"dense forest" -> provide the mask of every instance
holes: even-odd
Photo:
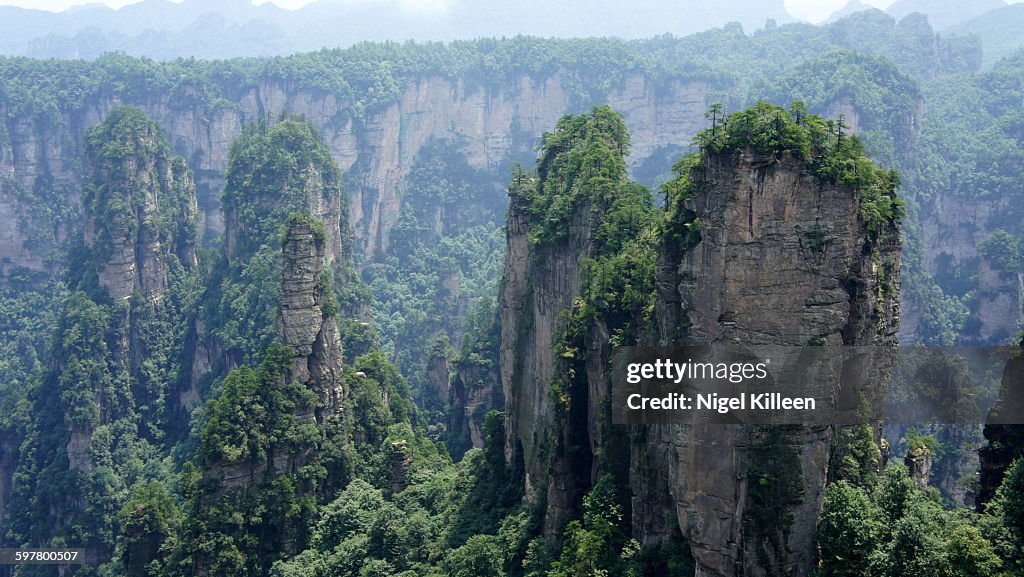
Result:
[[[730,175],[791,182],[794,190],[828,196],[850,211],[818,215],[822,228],[799,233],[823,254],[847,241],[843,286],[853,311],[842,327],[822,328],[798,316],[798,344],[867,344],[898,338],[903,344],[1020,346],[1024,309],[1024,236],[1020,176],[1024,168],[1024,53],[1007,56],[982,72],[983,47],[976,37],[938,35],[920,13],[900,19],[867,10],[826,25],[774,24],[748,35],[737,23],[680,38],[668,35],[641,40],[508,38],[438,43],[371,43],[286,57],[157,61],[111,53],[89,61],[0,57],[0,217],[0,500],[0,545],[85,548],[87,562],[60,575],[458,576],[731,575],[755,563],[765,574],[993,576],[1024,572],[1024,445],[1015,426],[790,428],[743,431],[733,482],[743,482],[732,570],[710,562],[708,537],[676,499],[678,479],[647,476],[680,441],[610,423],[608,347],[695,342],[713,329],[694,323],[702,299],[685,274],[696,255],[726,251],[701,199],[727,198]],[[1022,384],[1019,359],[1010,358],[1002,379],[1004,409]],[[0,575],[57,576],[53,565],[0,567]],[[808,466],[809,447],[822,447],[820,495]],[[841,242],[820,231],[832,226],[857,232]],[[692,291],[689,310],[666,286]],[[804,508],[821,516],[801,526]]]

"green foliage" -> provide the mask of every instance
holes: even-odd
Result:
[[[752,433],[751,444],[745,466],[749,504],[743,516],[744,529],[765,545],[760,551],[760,555],[768,555],[769,547],[779,547],[783,543],[781,532],[783,527],[788,527],[792,521],[794,508],[804,499],[805,483],[797,449],[796,435],[800,432],[797,426],[783,426],[763,427]]]
[[[275,562],[271,574],[280,576],[301,575],[305,576],[418,575],[519,575],[526,544],[539,530],[532,515],[518,509],[521,495],[516,484],[501,476],[504,466],[502,420],[495,415],[488,419],[488,436],[486,449],[471,449],[457,466],[448,459],[443,449],[407,424],[392,425],[376,448],[375,463],[364,479],[355,479],[329,503],[325,505],[313,529],[308,548],[291,560]],[[405,486],[396,488],[394,464],[398,453],[409,465],[404,474]]]
[[[921,436],[917,435],[912,435],[908,441],[908,451],[912,453],[927,453],[935,456],[939,449],[939,442],[935,437],[928,435]]]
[[[622,117],[608,106],[597,106],[588,114],[566,116],[559,120],[553,133],[544,133],[541,142],[542,155],[538,162],[539,183],[536,190],[527,192],[526,211],[533,223],[530,233],[531,242],[541,245],[548,245],[566,240],[569,228],[569,220],[585,202],[592,202],[596,205],[610,203],[625,180],[625,159],[630,149],[629,136]]]
[[[911,205],[916,203],[914,221],[928,222],[950,212],[951,203],[992,203],[1001,207],[985,220],[984,226],[975,233],[974,241],[995,270],[1013,272],[1020,268],[1012,256],[1019,251],[1010,238],[997,233],[1001,230],[1018,239],[1023,235],[1021,204],[1012,200],[1020,195],[1019,173],[1024,163],[1022,152],[1022,119],[1018,103],[1024,96],[1024,58],[1006,58],[988,73],[944,76],[923,84],[921,90],[926,109],[920,123],[920,133],[904,174],[914,175],[906,188]],[[985,287],[979,286],[977,258],[955,258],[947,254],[931,255],[931,261],[925,258],[922,233],[911,229],[904,247],[904,290],[909,302],[919,303],[922,319],[917,332],[926,344],[976,343],[983,339],[976,329],[982,325],[978,305],[985,296]],[[983,335],[997,341],[1011,335]]]
[[[235,275],[224,274],[221,278],[214,274],[209,298],[205,299],[206,315],[214,332],[227,351],[241,350],[245,359],[255,359],[259,351],[273,342],[278,334],[275,322],[279,312],[282,268],[281,250],[264,244],[254,253]]]
[[[894,465],[886,469],[877,484],[858,488],[842,480],[831,484],[828,489],[818,527],[817,539],[820,562],[817,573],[820,577],[881,575],[894,576],[1001,576],[1012,567],[997,548],[1005,543],[1002,522],[994,522],[992,515],[978,516],[963,510],[947,510],[931,497],[931,492],[918,490],[902,465]]]
[[[921,96],[917,83],[888,58],[872,56],[859,52],[845,50],[827,53],[781,76],[768,78],[753,90],[754,94],[769,102],[796,101],[813,111],[850,110],[856,115],[854,119],[859,134],[868,145],[872,157],[883,164],[892,165],[898,161],[899,155],[912,146],[917,133],[913,123]]]
[[[840,123],[807,114],[803,103],[796,102],[789,110],[760,101],[751,108],[730,114],[717,125],[698,133],[696,141],[705,155],[717,155],[750,151],[774,157],[776,161],[788,155],[809,163],[809,171],[821,181],[848,186],[860,192],[860,215],[874,235],[880,234],[883,226],[899,223],[903,216],[903,204],[896,193],[901,181],[896,171],[881,169],[868,157],[859,138],[842,132],[846,127]]]
[[[192,497],[188,503],[186,531],[169,564],[169,575],[178,575],[191,563],[199,563],[217,574],[261,575],[288,550],[287,543],[305,543],[317,509],[316,492],[328,474],[320,449],[325,444],[325,430],[314,421],[302,417],[317,407],[317,395],[303,384],[287,379],[292,352],[284,345],[274,345],[265,350],[260,365],[254,369],[244,366],[230,373],[224,381],[220,396],[209,403],[207,424],[201,434],[199,452],[205,475],[184,491]],[[241,471],[247,481],[240,484],[221,480],[231,471]]]
[[[869,490],[877,484],[881,457],[880,450],[875,442],[872,428],[867,424],[863,424],[855,428],[844,428],[839,431],[839,443],[832,457],[832,462],[836,469],[831,475],[831,480],[835,481],[842,480],[854,487]]]
[[[228,254],[232,264],[251,255],[263,245],[280,246],[280,227],[292,213],[312,214],[318,206],[338,205],[341,201],[341,172],[323,141],[318,130],[307,120],[296,118],[286,118],[273,124],[262,121],[247,125],[240,137],[233,142],[229,155],[225,187],[222,198],[226,219],[237,228],[237,238],[228,239]]]
[[[819,520],[817,539],[820,568],[818,575],[822,577],[855,577],[875,574],[879,551],[881,547],[882,525],[882,513],[863,489],[840,480],[829,486],[824,500],[823,511]]]
[[[997,544],[1006,567],[1015,571],[1024,570],[1024,498],[1024,459],[1016,459],[1008,470],[992,501],[987,505],[986,516],[990,518],[988,537]]]
[[[446,562],[448,575],[452,577],[504,577],[505,573],[502,566],[502,552],[498,538],[492,535],[474,535],[463,545],[453,550],[447,555]]]
[[[163,545],[179,528],[181,511],[164,484],[152,482],[139,487],[119,514],[118,519],[120,530],[125,537],[120,544],[122,559],[127,575],[158,575],[163,571],[164,553]]]
[[[465,499],[461,514],[451,530],[449,543],[453,546],[466,541],[474,534],[490,533],[506,515],[513,514],[522,501],[523,493],[521,481],[506,464],[504,451],[505,433],[503,413],[491,409],[484,418],[483,428],[485,439],[484,449],[471,449],[464,455],[461,465],[473,475],[473,484]]]
[[[208,410],[209,416],[207,425],[201,436],[200,458],[209,463],[258,463],[266,460],[271,449],[276,446],[308,447],[318,441],[319,433],[314,423],[302,423],[296,416],[313,408],[317,404],[316,394],[300,383],[284,379],[290,365],[291,351],[280,344],[266,350],[263,360],[257,368],[242,367],[230,373],[225,379],[220,396],[211,402]]]
[[[512,203],[521,206],[530,223],[529,239],[544,255],[555,246],[564,246],[573,225],[581,218],[588,218],[586,225],[592,228],[593,243],[590,253],[582,259],[583,278],[579,297],[563,315],[562,334],[554,343],[563,359],[576,359],[589,326],[599,315],[604,318],[617,343],[624,344],[633,342],[648,322],[653,311],[654,273],[657,250],[656,234],[658,220],[650,191],[627,178],[624,160],[629,151],[629,136],[621,116],[609,107],[601,105],[587,114],[562,117],[553,133],[546,133],[543,138],[537,179],[515,177],[511,189]]]
[[[52,304],[54,298],[59,298],[58,287],[51,287],[52,291],[43,291],[8,289],[0,291],[0,430],[12,434],[26,426],[31,418],[28,391],[45,373],[44,361],[50,356],[49,330],[57,323],[56,308]]]
[[[415,397],[434,422],[442,421],[448,398],[438,399],[428,375],[432,341],[442,336],[452,341],[464,332],[476,330],[476,325],[465,314],[466,302],[474,309],[483,299],[494,298],[501,273],[505,241],[501,221],[504,207],[499,205],[491,183],[482,172],[470,167],[466,156],[456,142],[435,140],[427,144],[416,159],[406,180],[407,189],[397,221],[391,231],[387,257],[363,266],[363,278],[372,291],[374,321],[381,334],[381,348],[386,351],[409,381]]]
[[[1022,257],[1024,253],[1024,242],[1020,239],[1001,229],[998,229],[978,244],[978,250],[980,254],[990,261],[994,269],[1006,272],[1016,272],[1021,269]]]
[[[137,110],[117,108],[110,122],[90,132],[86,143],[105,170],[86,183],[87,208],[100,219],[100,250],[73,253],[69,295],[17,293],[0,302],[0,426],[24,435],[5,541],[16,544],[77,543],[127,550],[142,545],[124,531],[168,534],[154,572],[191,575],[193,554],[205,558],[209,574],[337,575],[544,574],[550,561],[534,509],[518,510],[520,484],[505,466],[498,415],[485,419],[488,443],[455,466],[424,433],[410,392],[422,386],[423,362],[439,335],[466,334],[454,362],[466,369],[490,369],[496,358],[495,307],[478,298],[493,294],[502,259],[501,206],[483,205],[492,196],[487,175],[471,170],[457,143],[435,143],[416,162],[386,252],[362,270],[376,292],[374,310],[386,353],[376,350],[374,330],[351,314],[365,294],[347,263],[317,280],[332,312],[341,313],[347,358],[345,421],[322,431],[295,421],[292,414],[315,399],[281,378],[283,352],[271,349],[260,366],[239,368],[212,389],[220,396],[194,419],[204,466],[251,464],[283,455],[300,465],[255,479],[250,491],[222,492],[210,485],[219,469],[183,469],[173,494],[166,436],[176,426],[167,412],[178,404],[166,386],[188,367],[178,359],[187,311],[200,297],[185,263],[177,262],[164,310],[134,298],[121,309],[99,291],[96,269],[116,235],[146,225],[133,219],[141,202],[112,184],[135,154],[162,156],[170,147]],[[410,79],[438,75],[495,93],[525,73],[538,83],[557,73],[573,107],[582,109],[641,72],[658,98],[684,81],[698,80],[719,91],[804,99],[815,111],[846,97],[858,110],[866,144],[876,157],[899,161],[917,91],[909,78],[881,60],[836,49],[887,55],[917,81],[962,68],[973,46],[936,37],[918,20],[898,25],[887,17],[869,13],[827,27],[783,26],[748,35],[734,25],[681,39],[669,36],[643,41],[510,39],[434,44],[372,44],[276,59],[158,62],[119,55],[70,62],[0,58],[0,95],[9,124],[0,128],[0,143],[10,143],[9,128],[29,117],[62,134],[100,98],[187,110],[204,121],[258,86],[282,86],[350,104],[327,123],[353,122],[356,135],[368,113],[397,102]],[[594,251],[583,261],[584,283],[557,345],[570,366],[582,359],[582,339],[598,317],[610,327],[614,344],[631,344],[642,336],[653,307],[653,265],[660,240],[688,249],[700,242],[702,223],[685,207],[699,155],[681,160],[665,190],[668,208],[663,222],[648,193],[624,176],[628,139],[622,119],[605,107],[568,119],[545,137],[538,178],[517,175],[512,198],[529,209],[537,247],[553,247],[569,239],[572,218],[594,218]],[[309,123],[288,119],[274,125],[254,123],[233,148],[224,205],[241,226],[230,243],[230,267],[216,265],[203,318],[227,366],[256,363],[274,338],[280,282],[279,229],[286,216],[340,195],[340,173]],[[866,557],[879,574],[990,575],[1014,540],[937,509],[898,471],[876,481],[874,446],[859,430],[840,459],[838,475],[849,483],[835,505],[834,534],[855,536],[861,544],[878,531],[881,551]],[[945,77],[922,87],[928,101],[913,187],[922,198],[949,190],[962,195],[1014,195],[1018,186],[1020,62],[1009,61],[988,75]],[[784,113],[758,106],[720,128],[716,110],[710,142],[812,159],[816,177],[861,189],[867,222],[875,226],[899,219],[895,176],[869,163],[859,142],[796,106]],[[602,479],[584,502],[583,518],[571,526],[555,574],[686,574],[685,544],[649,552],[626,540],[612,482]],[[764,531],[794,495],[792,455],[783,450],[774,464],[767,448],[751,470],[754,530]],[[71,194],[41,175],[34,186],[6,179],[2,191],[33,207],[27,219],[53,242],[76,211],[59,205]],[[921,331],[938,342],[952,342],[967,315],[966,302],[934,285],[920,283]],[[186,208],[176,192],[150,220],[162,241],[194,238],[194,223],[178,218]],[[89,429],[90,472],[74,471],[50,455],[66,455],[72,429]],[[144,344],[135,374],[116,355],[128,315]],[[392,459],[406,454],[411,462],[405,489],[393,487]],[[978,245],[993,263],[1006,263],[1006,242]],[[989,520],[998,528],[1016,521],[1001,504]],[[553,386],[571,403],[581,381]],[[467,321],[460,319],[461,300],[481,303]],[[307,446],[320,447],[322,456],[307,463],[298,457]],[[852,575],[863,568],[837,569],[835,554],[822,570]],[[52,355],[44,333],[50,325],[59,327]],[[1016,234],[1012,210],[999,226]],[[331,483],[348,487],[332,502]],[[184,499],[186,514],[180,519],[174,498]],[[172,171],[184,171],[184,163],[168,158]],[[184,444],[173,454],[195,456]],[[24,315],[43,310],[38,324]]]
[[[197,240],[194,186],[189,172],[182,159],[172,156],[165,132],[139,109],[131,106],[117,106],[112,109],[105,120],[86,131],[85,138],[86,155],[90,166],[90,174],[83,187],[83,203],[95,229],[89,260],[83,263],[73,263],[72,276],[82,267],[101,268],[109,260],[115,245],[137,237],[148,238],[169,247],[180,255],[184,252],[181,248],[194,246]]]
[[[583,499],[583,519],[571,521],[564,531],[564,542],[560,558],[553,563],[547,577],[581,577],[623,575],[639,575],[639,569],[632,557],[640,547],[635,541],[629,540],[621,528],[622,518],[622,508],[616,493],[615,482],[611,475],[606,475],[599,480]]]
[[[950,577],[981,577],[998,574],[1003,563],[992,544],[984,536],[981,529],[973,525],[965,523],[956,523],[952,528],[946,544],[944,553],[948,566],[947,572]]]

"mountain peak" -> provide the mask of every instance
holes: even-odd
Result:
[[[991,11],[1007,6],[1005,0],[897,0],[885,11],[898,20],[914,12],[926,14],[930,22],[935,30],[942,30],[966,21]]]
[[[859,12],[876,9],[872,6],[860,0],[849,0],[849,2],[842,8],[832,13],[825,21],[825,23],[831,23],[850,15]]]

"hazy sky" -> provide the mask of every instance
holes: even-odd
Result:
[[[824,20],[834,11],[845,5],[848,0],[785,0],[786,7],[794,16],[812,21]],[[10,5],[51,10],[61,10],[71,6],[85,4],[84,0],[0,0],[0,5]],[[411,6],[419,6],[425,9],[436,8],[445,4],[447,0],[403,0],[403,4]],[[274,4],[293,10],[313,0],[273,0]],[[891,4],[894,0],[862,0],[866,3],[883,9]],[[113,7],[119,7],[138,0],[103,0],[104,3]],[[256,0],[261,3],[266,0]],[[371,0],[355,0],[359,1],[373,1]]]

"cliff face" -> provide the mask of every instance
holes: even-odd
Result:
[[[873,235],[861,216],[861,195],[850,187],[820,183],[807,175],[805,163],[749,151],[708,157],[700,170],[694,170],[694,199],[686,204],[700,223],[700,242],[683,252],[668,244],[664,247],[658,272],[660,341],[672,342],[680,321],[689,326],[684,342],[694,344],[734,341],[753,344],[807,345],[812,343],[834,345],[895,344],[899,313],[899,235],[892,225]],[[672,523],[660,515],[656,504],[673,504],[679,529],[689,541],[701,576],[805,574],[812,567],[815,556],[813,537],[825,485],[833,430],[823,427],[747,428],[696,425],[691,427],[652,427],[645,441],[634,446],[634,464],[639,467],[634,487],[642,494],[664,486],[669,491],[659,499],[637,498],[633,526],[647,538],[656,537]]]
[[[978,250],[992,232],[1000,229],[1014,231],[1024,217],[1019,204],[1006,196],[965,196],[961,193],[940,192],[933,198],[922,201],[919,218],[924,270],[941,280],[947,294],[960,297],[969,290],[975,290],[972,318],[960,333],[960,342],[984,344],[1003,343],[1015,335],[1024,322],[1024,274],[1019,270],[1001,271]],[[908,300],[900,335],[909,343],[915,334],[924,314],[918,303]],[[971,276],[978,278],[972,283]]]
[[[536,199],[557,190],[552,167],[589,153],[582,139],[552,140],[539,163],[539,180],[522,176],[513,182],[507,228],[508,250],[501,303],[501,368],[507,411],[506,458],[522,460],[528,494],[546,496],[545,534],[554,539],[583,492],[602,475],[613,474],[629,493],[633,535],[645,543],[663,542],[680,535],[688,542],[700,576],[807,574],[815,564],[814,533],[828,475],[835,430],[827,426],[743,427],[702,425],[646,427],[628,432],[610,425],[606,411],[612,386],[609,365],[613,343],[705,344],[732,341],[755,345],[894,345],[899,325],[900,240],[893,217],[869,221],[872,202],[888,208],[893,197],[869,198],[869,191],[815,175],[818,166],[787,152],[706,152],[667,190],[686,189],[669,195],[668,223],[658,232],[661,251],[644,252],[641,240],[608,253],[608,219],[616,218],[624,206],[609,209],[600,192],[572,194],[570,213],[560,221],[557,199],[544,212],[537,209]],[[650,301],[639,300],[655,309],[649,330],[643,316],[600,275],[602,258],[613,253],[609,273],[639,293],[645,292],[643,266],[657,261]],[[756,125],[762,113],[776,123],[793,122],[782,110],[760,105],[743,119]],[[559,242],[544,242],[544,220],[558,221]],[[826,154],[850,154],[832,132]]]
[[[343,398],[340,336],[334,316],[338,304],[329,302],[333,296],[324,282],[325,260],[325,238],[309,219],[293,218],[287,223],[283,246],[283,264],[281,310],[279,320],[280,340],[292,350],[291,378],[299,381],[316,392],[321,414],[315,419],[321,423],[329,415],[340,412]],[[310,413],[300,416],[304,418],[314,418]]]
[[[512,184],[506,229],[507,251],[499,309],[501,329],[500,366],[503,391],[506,401],[506,454],[510,460],[522,459],[525,465],[527,495],[546,490],[537,482],[546,480],[547,457],[544,453],[548,428],[554,421],[554,408],[549,398],[550,386],[556,375],[557,363],[554,340],[559,328],[559,315],[570,307],[580,291],[582,259],[588,256],[592,229],[587,221],[590,210],[573,211],[568,244],[558,250],[542,251],[534,249],[528,238],[532,223],[526,212],[530,189],[539,186],[535,179],[524,177]]]
[[[576,514],[584,492],[604,474],[622,477],[628,460],[622,435],[610,432],[608,360],[611,334],[624,343],[643,332],[634,321],[651,295],[651,280],[643,271],[652,270],[648,227],[655,219],[651,192],[627,179],[625,158],[631,141],[622,118],[608,107],[595,107],[589,114],[563,117],[553,133],[545,135],[537,176],[516,175],[511,185],[507,227],[507,253],[499,306],[501,334],[499,354],[501,379],[505,400],[506,459],[515,471],[523,470],[527,498],[542,498],[546,504],[543,532],[548,541],[559,541],[564,524]]]
[[[211,238],[225,230],[219,202],[230,144],[241,134],[243,124],[284,114],[305,116],[321,130],[332,155],[348,178],[351,220],[359,251],[371,257],[387,251],[390,230],[400,211],[405,178],[417,155],[433,139],[458,140],[472,168],[494,171],[495,190],[506,176],[504,169],[535,146],[536,136],[554,124],[560,116],[580,106],[564,88],[561,73],[542,77],[516,76],[492,90],[461,77],[424,76],[409,83],[398,102],[353,122],[352,104],[328,92],[292,90],[285,82],[264,82],[237,97],[237,107],[190,106],[188,95],[174,101],[141,99],[135,103],[166,130],[175,152],[186,158],[195,173],[200,200],[203,237]],[[82,173],[74,159],[82,157],[84,128],[100,122],[114,105],[126,99],[100,98],[50,120],[15,116],[7,121],[8,138],[0,140],[0,172],[10,177],[9,191],[0,195],[0,226],[0,259],[7,258],[6,268],[22,266],[37,270],[44,266],[43,257],[54,254],[69,227],[79,222],[73,211],[59,210],[29,220],[24,216],[34,214],[27,200],[12,192],[15,185],[31,191],[37,185],[53,194],[56,208],[73,207],[81,189]],[[607,102],[624,113],[634,135],[632,166],[638,166],[657,153],[684,148],[701,125],[712,87],[706,82],[677,80],[662,88],[644,76],[632,76],[607,95]],[[0,102],[0,115],[8,119],[8,109]]]

